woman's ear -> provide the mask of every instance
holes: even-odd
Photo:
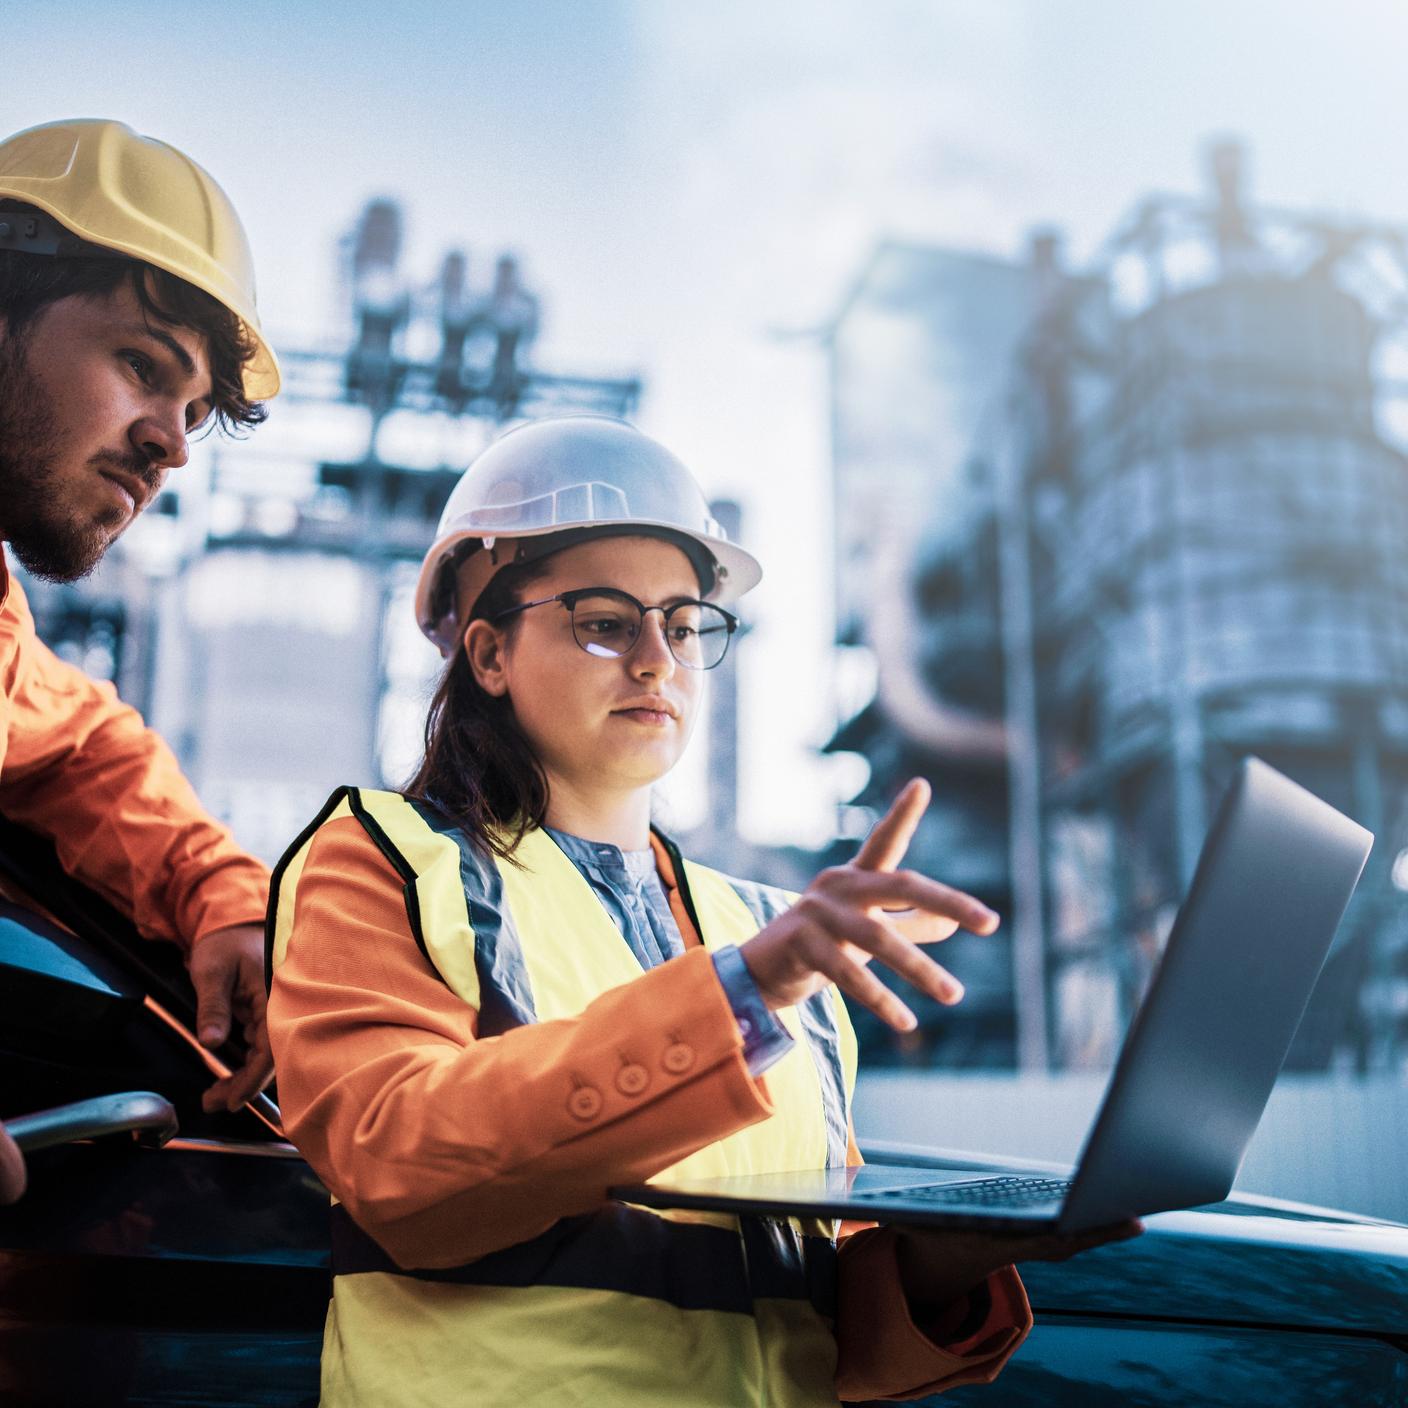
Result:
[[[484,619],[475,619],[466,627],[462,640],[463,647],[473,675],[480,688],[493,697],[503,697],[508,692],[508,682],[505,670],[504,633]]]

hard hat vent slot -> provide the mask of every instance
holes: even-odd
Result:
[[[628,497],[618,487],[598,482],[574,484],[540,496],[479,507],[464,515],[461,528],[489,532],[498,529],[526,532],[548,530],[561,525],[627,519],[631,517]]]
[[[597,481],[569,486],[554,493],[554,523],[567,523],[625,519],[630,517],[630,506],[625,493],[618,487]]]

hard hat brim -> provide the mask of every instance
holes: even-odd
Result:
[[[639,530],[652,530],[663,535],[687,538],[705,550],[718,566],[715,588],[707,594],[707,599],[725,607],[732,604],[760,583],[764,571],[755,556],[733,543],[683,528],[675,522],[641,519],[614,525],[595,522],[556,525],[498,536],[504,542],[561,535],[579,529],[592,529],[594,537],[639,535]],[[416,587],[415,612],[422,631],[448,656],[458,645],[461,626],[456,612],[431,620],[436,585],[442,571],[447,569],[461,543],[483,541],[483,532],[466,530],[452,533],[437,541],[425,558]]]
[[[206,293],[236,317],[253,347],[253,354],[242,368],[241,379],[245,398],[251,402],[266,401],[278,395],[283,381],[275,353],[261,332],[257,319],[230,288],[221,286],[178,261],[163,259],[159,254],[87,228],[70,214],[30,192],[14,188],[15,183],[0,183],[0,197],[22,200],[49,215],[80,238],[164,271]]]

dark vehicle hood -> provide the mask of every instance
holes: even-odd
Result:
[[[1213,1207],[1149,1215],[1143,1236],[1058,1263],[1017,1263],[1035,1312],[1338,1330],[1408,1337],[1408,1225],[1264,1197],[1237,1194]],[[1069,1175],[1069,1167],[962,1152],[925,1150],[898,1144],[862,1142],[866,1161],[997,1171]]]
[[[1293,1210],[1234,1199],[1213,1208],[1148,1216],[1145,1234],[1134,1241],[1084,1254],[1065,1263],[1028,1263],[1019,1267],[1034,1309],[1052,1311],[1357,1331],[1408,1336],[1408,1226],[1354,1218],[1329,1211]]]

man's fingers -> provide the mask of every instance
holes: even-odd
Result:
[[[261,1024],[266,1018],[267,999],[262,969],[254,976],[253,986],[247,983],[245,989],[249,999],[252,1019]]]
[[[212,1084],[202,1095],[202,1108],[208,1112],[223,1110],[236,1111],[268,1083],[273,1073],[273,1060],[264,1046],[252,1046],[244,1066]]]
[[[197,968],[191,973],[197,999],[197,1031],[200,1042],[209,1049],[215,1049],[225,1041],[229,1034],[231,1018],[230,994],[227,984],[228,971],[217,969]]]
[[[233,1073],[225,1098],[227,1108],[232,1111],[238,1109],[263,1088],[269,1081],[273,1073],[273,1063],[268,1053],[256,1050],[251,1052],[249,1060],[241,1070]]]
[[[0,1204],[12,1203],[22,1195],[26,1186],[26,1168],[23,1154],[5,1129],[0,1124]]]
[[[923,778],[915,778],[908,783],[862,845],[852,864],[866,870],[893,870],[902,859],[915,830],[929,803],[931,795],[929,784]]]
[[[215,1082],[202,1093],[201,1102],[203,1110],[207,1113],[215,1113],[227,1109],[226,1100],[226,1095],[232,1084],[232,1078],[227,1077]]]

